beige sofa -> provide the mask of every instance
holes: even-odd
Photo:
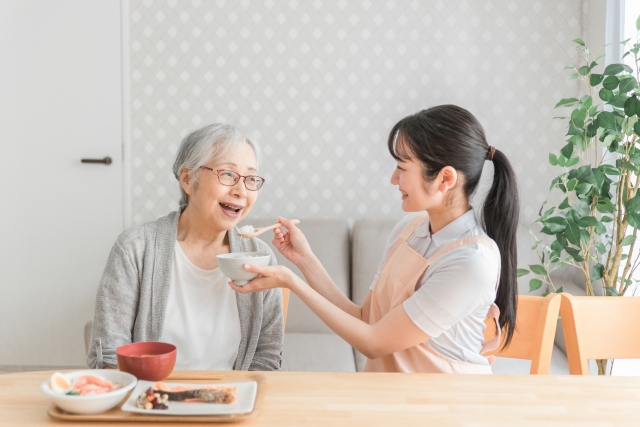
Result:
[[[391,221],[369,220],[356,221],[352,228],[346,221],[336,220],[303,219],[299,227],[305,234],[312,248],[338,287],[357,304],[362,303],[369,289],[381,259],[387,239],[395,223]],[[362,371],[366,358],[325,326],[293,293],[290,298],[283,352],[283,370],[294,371],[324,371],[345,372]],[[503,374],[529,374],[530,362],[519,360],[498,358],[493,367],[494,373]],[[551,374],[568,374],[568,366],[564,351],[564,341],[560,329],[557,334],[551,367]],[[272,248],[280,264],[287,266],[301,276],[300,271],[273,248],[270,233],[261,236]],[[259,220],[253,219],[245,221],[239,225],[250,224],[257,227],[273,224],[273,220]],[[91,328],[89,323],[85,329],[85,338],[88,343]]]

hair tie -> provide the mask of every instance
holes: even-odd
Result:
[[[496,151],[496,148],[492,146],[489,146],[489,151],[487,155],[487,160],[489,161],[493,161],[493,158]]]

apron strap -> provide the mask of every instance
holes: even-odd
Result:
[[[386,267],[389,261],[399,246],[406,243],[408,239],[420,225],[426,221],[429,217],[427,212],[425,211],[414,218],[409,224],[401,233],[394,243],[384,263],[383,268]]]
[[[447,245],[427,260],[428,265],[432,264],[439,257],[451,251],[464,246],[472,244],[480,244],[490,249],[500,260],[500,253],[496,243],[488,237],[480,235],[475,235],[462,238]],[[499,322],[500,310],[494,302],[490,307],[486,317],[494,319],[497,330],[497,336],[483,343],[480,355],[498,348],[501,342],[501,328]],[[497,292],[501,270],[499,268],[498,279],[495,286]],[[495,356],[489,356],[488,359],[491,365],[495,360]]]
[[[410,223],[402,232],[399,236],[397,240],[404,242],[406,242],[408,239],[420,225],[426,221],[429,217],[428,212],[423,212],[415,217]]]

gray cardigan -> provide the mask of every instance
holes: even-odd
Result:
[[[163,218],[126,230],[119,236],[112,249],[97,292],[93,327],[87,361],[90,368],[117,367],[116,350],[119,346],[133,342],[158,341],[162,333],[169,291],[173,256],[176,240],[179,212],[173,212]],[[241,330],[241,338],[237,358],[234,364],[234,370],[279,370],[281,366],[283,337],[284,332],[281,289],[272,289],[261,293],[236,294]],[[268,252],[273,256],[270,265],[277,263],[269,247],[257,238],[245,239],[237,236],[235,229],[228,233],[231,252],[255,251]]]

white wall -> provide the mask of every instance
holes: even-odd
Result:
[[[571,40],[583,36],[591,23],[584,25],[582,0],[542,1],[486,0],[444,2],[440,0],[385,2],[314,1],[266,2],[239,1],[148,2],[132,0],[130,6],[132,198],[132,223],[140,223],[160,217],[177,206],[178,188],[170,170],[179,141],[186,133],[209,122],[222,121],[239,125],[262,143],[264,154],[260,173],[268,179],[251,216],[256,217],[375,218],[397,218],[402,214],[397,189],[388,183],[394,164],[385,147],[389,129],[401,118],[420,109],[438,104],[455,103],[467,108],[483,122],[490,143],[508,154],[517,172],[522,195],[522,223],[530,223],[548,194],[551,171],[547,152],[564,146],[564,125],[552,119],[557,100],[577,95],[576,81],[567,81],[564,67],[579,58]],[[523,264],[533,261],[526,232],[520,242]],[[605,18],[593,15],[594,22]]]

